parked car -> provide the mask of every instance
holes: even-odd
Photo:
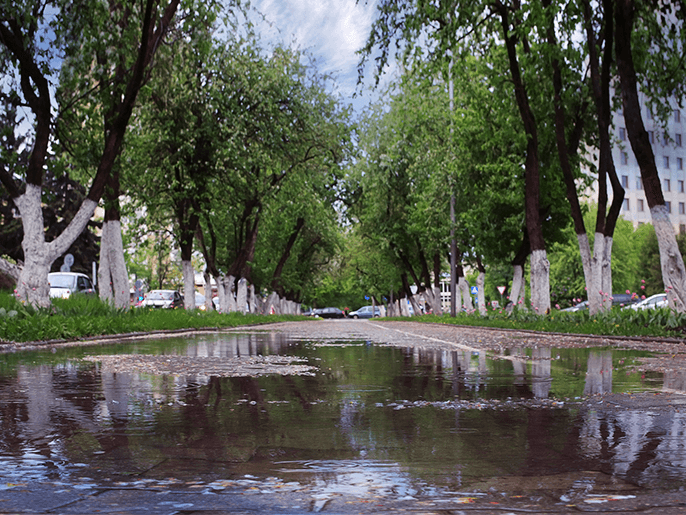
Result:
[[[561,310],[561,311],[568,312],[574,312],[585,309],[588,309],[588,301],[583,301],[575,305]]]
[[[95,289],[89,277],[85,274],[72,272],[55,272],[48,274],[48,281],[50,286],[49,295],[52,298],[69,298],[73,293],[90,294],[95,294]]]
[[[629,306],[627,306],[623,309],[643,310],[648,309],[655,309],[659,308],[668,307],[668,303],[667,296],[664,292],[659,294],[656,294]]]
[[[333,307],[327,307],[325,308],[317,309],[313,310],[313,316],[324,318],[344,318],[345,314],[339,308]]]
[[[171,309],[178,308],[182,308],[184,304],[183,296],[177,291],[173,290],[151,290],[146,296],[144,300],[140,303],[140,307],[161,308]]]
[[[374,306],[364,306],[355,311],[350,312],[348,316],[355,319],[362,318],[368,318],[379,317],[381,316],[379,307]]]

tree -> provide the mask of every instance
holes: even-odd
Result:
[[[24,264],[18,278],[17,295],[23,300],[35,305],[45,306],[49,304],[47,274],[52,263],[65,252],[88,223],[111,175],[139,92],[159,44],[163,41],[180,1],[172,0],[168,3],[152,0],[133,6],[86,1],[75,3],[57,0],[21,7],[12,2],[4,2],[0,7],[0,40],[7,77],[17,77],[10,84],[14,95],[19,96],[32,112],[34,128],[33,147],[26,169],[5,165],[0,170],[0,180],[22,217]],[[104,108],[104,135],[95,174],[83,203],[65,230],[52,241],[46,242],[41,205],[46,159],[53,134],[54,122],[50,83],[57,75],[56,67],[60,67],[60,79],[81,86],[67,93],[63,87],[59,95],[59,113],[69,112],[75,103],[93,101],[91,78],[98,82],[96,87],[108,92],[110,101]]]
[[[634,53],[634,38],[644,32],[640,29],[651,23],[656,12],[666,30],[651,30],[657,41],[662,36],[672,36],[670,43],[664,51],[668,59],[673,58],[676,49],[679,45],[683,22],[683,6],[668,4],[662,6],[630,0],[617,0],[614,7],[616,41],[615,52],[620,83],[623,111],[630,143],[639,165],[645,192],[659,246],[663,281],[669,298],[670,305],[680,312],[686,311],[686,271],[662,192],[660,181],[651,144],[643,122],[638,94],[639,84]],[[679,91],[670,87],[669,82],[664,82],[661,94]],[[654,56],[650,53],[651,58],[663,62],[659,54]],[[683,77],[683,69],[679,76]]]

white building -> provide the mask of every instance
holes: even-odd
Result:
[[[645,95],[640,95],[644,123],[652,144],[663,193],[675,231],[682,233],[686,232],[686,198],[684,162],[686,158],[686,150],[684,146],[684,134],[686,134],[686,115],[677,106],[673,109],[666,128],[662,127],[659,120],[655,119],[645,102]],[[651,223],[651,217],[643,187],[639,167],[631,148],[622,111],[614,113],[613,125],[616,144],[613,147],[613,156],[617,175],[625,191],[625,200],[621,215],[636,226],[645,223]],[[609,182],[607,191],[611,192]]]

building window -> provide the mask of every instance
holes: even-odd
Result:
[[[621,164],[624,165],[628,165],[628,156],[627,152],[621,152]]]
[[[623,141],[626,141],[626,130],[624,127],[620,127],[619,130],[619,139]]]
[[[638,199],[637,202],[637,209],[639,212],[643,212],[644,210],[644,200],[642,199]]]
[[[664,179],[663,183],[664,185],[664,191],[668,192],[671,191],[671,183],[670,179]]]
[[[683,202],[679,202],[678,207],[680,216],[686,214],[686,204]]]
[[[680,193],[684,193],[684,180],[679,180],[678,183],[678,192]]]
[[[675,134],[675,143],[676,147],[682,147],[682,136],[680,133],[676,133],[678,134]]]
[[[678,123],[682,122],[681,121],[680,110],[676,109],[675,111],[674,109],[674,121]]]
[[[622,175],[621,178],[621,183],[623,188],[628,189],[628,183],[629,183],[627,175]]]
[[[680,224],[679,226],[679,230],[680,234],[682,234],[686,233],[686,224]]]
[[[669,169],[670,165],[669,156],[663,156],[663,166],[665,169]]]
[[[665,205],[667,209],[668,213],[671,213],[671,202],[666,200]]]
[[[677,162],[677,170],[683,170],[683,158],[679,157],[678,156],[676,160]]]
[[[648,131],[649,139],[650,143],[653,144],[654,144],[655,140],[654,135],[654,131]]]
[[[642,178],[641,177],[637,177],[636,180],[636,189],[639,190],[643,190]]]
[[[630,206],[629,199],[625,199],[624,202],[624,208],[623,206],[624,211],[628,211],[630,210]]]

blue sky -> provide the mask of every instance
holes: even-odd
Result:
[[[376,0],[360,0],[358,4],[355,0],[253,0],[250,5],[263,14],[270,25],[263,23],[259,24],[258,29],[265,42],[278,42],[305,50],[316,58],[317,65],[320,72],[334,75],[341,95],[348,102],[352,103],[357,113],[374,97],[374,92],[367,90],[361,91],[357,84],[358,77],[357,68],[359,57],[356,53],[364,44],[369,33],[376,9]],[[365,74],[368,83],[372,84],[372,69]],[[353,101],[352,97],[355,92],[359,93],[358,98]]]

